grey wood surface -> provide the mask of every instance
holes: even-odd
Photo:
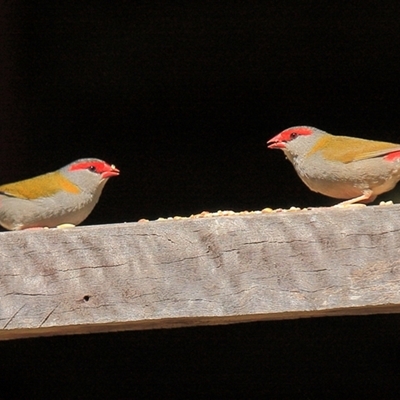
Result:
[[[400,205],[347,208],[328,208],[260,214],[77,227],[73,229],[32,230],[0,233],[0,340],[37,336],[234,323],[253,321],[335,315],[355,315],[381,313],[396,313],[400,311]]]

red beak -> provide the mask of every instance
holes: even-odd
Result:
[[[286,142],[281,140],[280,135],[279,133],[278,135],[267,141],[268,148],[271,149],[285,149],[286,147]]]
[[[118,176],[120,172],[114,165],[111,165],[110,168],[110,170],[103,172],[102,175],[101,175],[103,179],[109,178],[114,176]]]

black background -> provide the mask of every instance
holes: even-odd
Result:
[[[332,133],[399,142],[400,5],[398,1],[327,2],[315,1],[201,1],[197,2],[131,1],[34,2],[18,0],[0,4],[0,136],[0,179],[2,184],[54,170],[80,157],[98,157],[117,165],[122,175],[109,181],[98,205],[85,224],[133,221],[222,209],[257,210],[267,207],[316,206],[333,205],[336,201],[308,191],[281,152],[266,149],[265,141],[292,125],[312,125]],[[165,396],[184,392],[181,380],[198,394],[262,395],[314,399],[321,394],[362,393],[366,384],[370,393],[394,394],[397,383],[398,320],[397,316],[274,322],[234,326],[15,341],[0,344],[2,357],[1,370],[9,392],[26,398],[36,386],[38,396],[54,394],[67,398],[83,396],[116,397],[153,394],[159,382]]]

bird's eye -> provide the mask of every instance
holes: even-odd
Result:
[[[290,139],[292,140],[298,137],[298,133],[296,132],[292,132],[290,135]]]
[[[92,165],[88,167],[88,170],[92,172],[96,172],[96,167]]]

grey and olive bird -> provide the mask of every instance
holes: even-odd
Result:
[[[119,171],[114,165],[110,165],[100,159],[88,158],[75,161],[56,171],[18,182],[0,185],[0,225],[9,230],[20,230],[29,228],[50,227],[55,227],[67,224],[72,225],[78,225],[87,218],[97,203],[104,187],[109,178],[119,175]]]
[[[292,164],[302,181],[313,191],[335,198],[346,200],[338,204],[345,205],[360,202],[367,203],[372,202],[377,196],[394,188],[400,179],[400,144],[343,136],[335,136],[313,127],[305,126],[298,126],[289,128],[278,134],[267,142],[269,149],[281,149]]]

